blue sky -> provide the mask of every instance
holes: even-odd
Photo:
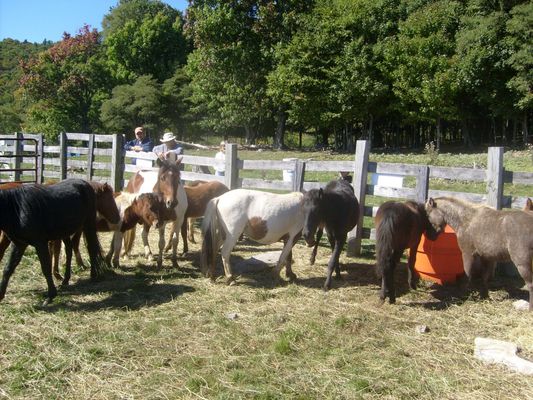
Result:
[[[0,0],[0,40],[7,38],[40,43],[44,40],[60,41],[65,31],[73,35],[86,23],[92,27],[101,30],[101,23],[105,14],[109,13],[110,8],[117,4],[119,0]],[[185,10],[188,4],[187,0],[164,0],[164,2],[179,10]]]

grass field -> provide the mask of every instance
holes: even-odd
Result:
[[[401,265],[397,274],[398,296],[397,305],[379,305],[373,243],[365,240],[361,259],[342,256],[342,281],[333,280],[333,289],[325,294],[321,289],[330,252],[323,241],[315,266],[308,266],[310,251],[301,241],[295,246],[293,271],[299,276],[295,283],[275,284],[270,271],[263,267],[241,267],[237,286],[226,286],[222,278],[213,284],[199,273],[199,244],[192,244],[189,255],[179,259],[179,267],[173,268],[167,257],[160,272],[155,270],[155,262],[148,262],[140,255],[142,247],[138,236],[135,251],[137,255],[125,261],[115,274],[98,283],[89,282],[89,271],[76,269],[70,287],[62,289],[51,306],[41,307],[46,288],[36,254],[29,248],[11,280],[6,297],[0,305],[0,399],[413,399],[533,399],[533,380],[498,366],[488,366],[473,358],[474,338],[479,336],[515,342],[523,348],[522,356],[533,360],[533,316],[513,309],[512,302],[520,298],[527,299],[522,280],[498,277],[490,285],[490,300],[480,301],[476,291],[466,296],[453,285],[441,287],[424,281],[416,292],[407,290],[405,265]],[[232,256],[233,265],[258,253],[281,249],[281,243],[260,248],[249,242],[240,242]],[[417,325],[428,325],[429,333],[417,333]],[[103,248],[107,248],[110,236],[100,235]],[[157,237],[153,232],[150,237],[153,250],[157,248]]]

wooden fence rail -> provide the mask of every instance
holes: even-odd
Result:
[[[378,163],[369,161],[370,147],[368,141],[358,141],[353,161],[320,161],[293,159],[281,161],[269,160],[239,160],[236,144],[227,144],[225,161],[207,157],[184,155],[182,162],[186,167],[181,176],[185,180],[219,180],[233,190],[238,187],[278,191],[300,191],[324,186],[328,181],[310,180],[313,173],[331,173],[327,179],[336,179],[338,171],[351,171],[353,176],[353,186],[360,203],[360,221],[348,238],[348,255],[356,255],[360,253],[362,238],[374,238],[375,233],[370,220],[374,215],[379,205],[386,199],[410,199],[423,202],[430,196],[453,196],[480,203],[486,203],[498,209],[503,207],[522,208],[527,198],[503,195],[504,184],[518,184],[533,185],[533,173],[504,171],[502,147],[489,147],[486,169],[453,168],[411,164]],[[44,145],[42,135],[17,134],[0,136],[0,181],[15,180],[15,174],[2,172],[2,165],[12,166],[14,161],[9,156],[13,154],[22,155],[14,159],[32,168],[37,163],[38,181],[64,179],[73,177],[110,183],[118,190],[122,189],[130,175],[139,169],[153,168],[154,154],[123,151],[124,137],[118,134],[106,135],[75,133],[61,133],[59,145]],[[440,190],[431,188],[432,181],[444,179],[486,184],[486,193],[471,193]],[[247,177],[249,171],[259,171],[260,176],[273,171],[290,172],[291,179],[272,179]],[[394,185],[380,184],[374,177],[398,177],[412,180],[410,184]],[[12,138],[30,138],[37,142],[38,153],[37,162],[31,154],[35,147],[28,144],[16,145]],[[226,175],[221,177],[205,172],[221,163],[225,163]],[[23,179],[24,175],[17,175],[18,180]]]

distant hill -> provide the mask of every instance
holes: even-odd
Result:
[[[53,41],[44,41],[42,44],[26,42],[28,41],[21,42],[17,40],[9,39],[0,40],[0,133],[9,133],[18,130],[20,122],[22,119],[21,110],[18,110],[15,103],[14,93],[18,87],[18,81],[21,75],[21,71],[19,67],[19,61],[28,59],[32,56],[47,49],[53,45]]]

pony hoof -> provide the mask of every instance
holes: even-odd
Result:
[[[55,273],[54,275],[55,279],[59,281],[63,280],[63,275],[62,277],[59,273]]]
[[[52,299],[48,298],[44,300],[42,304],[43,307],[45,307],[49,305],[52,301]]]
[[[227,279],[226,283],[228,286],[232,286],[236,285],[236,281],[234,277],[232,276],[228,278]]]
[[[311,264],[309,265],[314,265],[315,263],[315,258],[310,258],[309,262]]]
[[[296,274],[292,273],[288,274],[287,273],[287,277],[289,281],[289,282],[293,282],[297,280],[297,278]]]
[[[323,290],[324,292],[328,292],[330,288],[327,284],[323,286]]]

